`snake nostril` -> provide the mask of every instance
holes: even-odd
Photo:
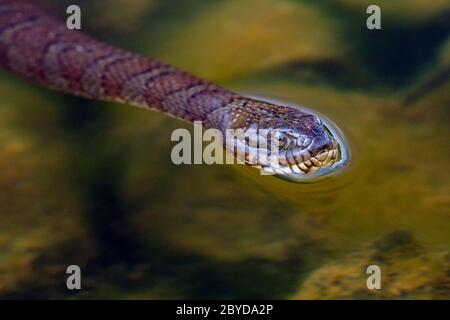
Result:
[[[308,146],[308,150],[313,153],[317,153],[323,150],[332,149],[333,147],[333,142],[329,136],[324,134],[324,135],[317,136],[313,139],[312,143]]]

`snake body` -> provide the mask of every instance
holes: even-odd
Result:
[[[246,97],[228,90],[187,73],[167,64],[109,45],[79,31],[67,29],[66,24],[33,2],[21,0],[0,0],[0,65],[6,69],[50,88],[90,99],[113,101],[140,107],[149,108],[190,122],[201,121],[204,127],[217,129],[223,132],[227,129],[243,129],[245,133],[251,128],[260,128],[272,131],[271,140],[275,137],[278,144],[279,155],[277,162],[281,167],[275,172],[282,175],[307,175],[325,166],[330,167],[339,159],[339,151],[342,147],[318,116],[293,106],[279,105]],[[255,166],[268,166],[251,154],[262,148],[249,141],[248,136],[237,138],[236,147],[244,149],[246,163]]]

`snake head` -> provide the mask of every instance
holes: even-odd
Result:
[[[331,172],[344,157],[344,142],[339,130],[327,119],[320,115],[308,110],[290,106],[283,106],[246,98],[245,101],[236,102],[229,127],[241,132],[234,135],[234,152],[238,159],[245,158],[244,163],[260,168],[267,174],[274,174],[290,180],[304,180]]]

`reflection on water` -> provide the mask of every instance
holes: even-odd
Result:
[[[119,11],[109,12],[105,19],[94,19],[109,5],[118,5],[115,0],[105,0],[101,5],[78,0],[85,8],[85,20],[90,30],[116,44],[153,56],[239,91],[304,105],[326,115],[343,130],[352,150],[352,163],[344,174],[310,184],[289,183],[242,166],[175,166],[170,163],[170,134],[174,128],[191,126],[156,113],[105,103],[89,102],[49,92],[2,72],[0,78],[1,107],[0,112],[0,297],[79,298],[394,298],[449,298],[450,197],[449,148],[449,82],[444,80],[425,87],[430,79],[448,70],[448,26],[443,19],[450,9],[445,2],[428,2],[424,11],[422,1],[397,1],[398,7],[382,0],[383,30],[373,33],[365,28],[364,2],[341,0],[323,2],[258,0],[240,1],[152,1],[130,0],[126,27],[117,23]],[[75,295],[63,289],[68,264],[79,264],[83,271],[83,290]],[[380,264],[386,289],[375,293],[366,289],[366,265]],[[404,104],[404,96],[426,87],[413,104]],[[53,1],[54,8],[63,7],[65,1]]]

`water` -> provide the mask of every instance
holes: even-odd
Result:
[[[450,298],[448,280],[450,235],[449,204],[449,82],[433,86],[412,104],[404,104],[405,95],[448,68],[448,30],[441,17],[449,6],[438,1],[425,11],[403,0],[397,9],[382,1],[383,30],[370,32],[365,27],[365,7],[353,1],[258,1],[199,1],[189,3],[130,0],[126,25],[118,22],[119,11],[104,11],[116,1],[107,0],[95,6],[84,0],[87,28],[116,44],[164,60],[237,91],[303,105],[329,117],[343,132],[352,150],[351,162],[343,173],[315,183],[297,184],[258,174],[258,170],[241,166],[175,166],[170,163],[172,129],[191,126],[155,113],[113,104],[90,102],[50,92],[1,72],[0,163],[0,297],[82,298]],[[79,264],[83,271],[83,291],[74,294],[63,289],[68,264]],[[365,289],[365,266],[379,263],[386,280],[380,293]],[[410,37],[421,29],[426,36]],[[62,1],[52,7],[63,7]]]

